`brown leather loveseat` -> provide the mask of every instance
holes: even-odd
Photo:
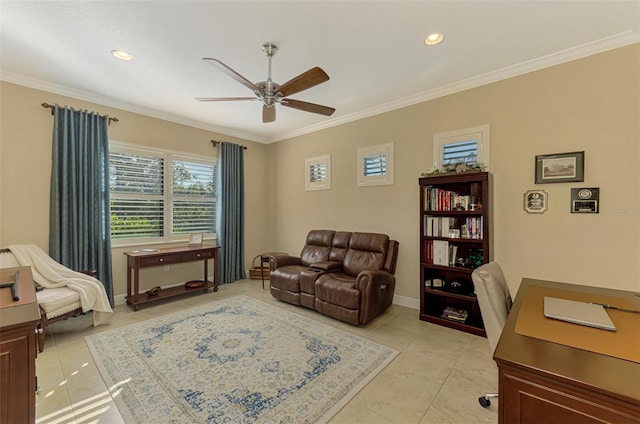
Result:
[[[326,315],[355,325],[365,324],[386,310],[392,303],[395,286],[394,276],[398,250],[398,241],[390,240],[387,235],[375,233],[364,233],[327,230],[311,230],[307,236],[306,242],[299,257],[287,256],[275,256],[270,258],[270,289],[272,296],[279,300],[313,309]]]

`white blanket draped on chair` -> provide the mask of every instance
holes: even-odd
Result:
[[[99,325],[109,318],[113,312],[104,287],[100,281],[88,275],[71,270],[55,261],[36,245],[12,245],[8,247],[22,266],[31,266],[34,281],[41,286],[47,288],[57,288],[66,286],[73,290],[78,292],[83,312],[93,310],[93,326]]]

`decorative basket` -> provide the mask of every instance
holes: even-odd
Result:
[[[249,270],[249,275],[250,279],[258,280],[262,280],[262,272],[264,269],[264,276],[265,280],[268,280],[270,275],[270,268],[268,263],[263,264],[265,265],[261,269],[261,261],[260,259],[263,254],[255,256],[252,262],[252,265]]]

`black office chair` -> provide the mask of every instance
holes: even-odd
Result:
[[[475,269],[472,274],[472,278],[482,317],[492,353],[494,352],[510,311],[512,305],[512,301],[504,275],[500,266],[495,262],[490,262]],[[490,398],[499,396],[495,393],[487,393],[479,398],[479,402],[482,407],[487,407],[491,405]]]

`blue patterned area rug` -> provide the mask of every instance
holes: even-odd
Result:
[[[395,357],[397,352],[383,346],[246,296],[237,296],[133,325],[86,337],[91,353],[125,421],[132,423],[304,423],[326,422]]]

